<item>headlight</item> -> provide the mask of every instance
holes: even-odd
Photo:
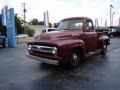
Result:
[[[57,55],[58,53],[58,51],[56,47],[53,47],[52,50],[52,54]]]
[[[31,50],[32,46],[33,45],[28,45],[28,50]]]

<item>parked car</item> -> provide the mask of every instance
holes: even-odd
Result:
[[[118,36],[120,36],[120,30],[119,29],[111,28],[108,34],[108,36],[112,38]]]
[[[98,32],[103,32],[111,38],[118,36],[120,36],[120,29],[114,28],[109,29],[111,28],[99,27],[95,29],[97,33]]]
[[[47,29],[42,30],[42,33],[53,31],[56,31],[58,29],[56,28],[49,28],[46,30]],[[47,30],[48,30],[48,31],[47,32]]]
[[[0,46],[5,47],[6,47],[6,37],[1,35],[0,33]]]
[[[19,34],[15,37],[20,38],[27,38],[29,36],[26,34]]]
[[[28,51],[27,56],[28,56],[35,59],[35,60],[39,60],[46,63],[51,64],[58,65],[63,64],[67,64],[71,66],[71,67],[75,67],[79,66],[81,62],[85,60],[85,58],[95,54],[97,53],[101,53],[101,55],[105,55],[107,50],[108,45],[110,44],[110,40],[108,36],[101,32],[101,33],[96,32],[93,25],[93,21],[89,18],[83,17],[73,17],[71,18],[63,19],[60,23],[57,31],[50,32],[48,33],[44,33],[35,37],[35,41],[31,42],[28,43]]]
[[[96,32],[102,32],[106,34],[107,36],[109,34],[110,30],[109,28],[103,27],[99,27],[95,28]]]

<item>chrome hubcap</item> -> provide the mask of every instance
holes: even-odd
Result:
[[[104,52],[108,51],[107,50],[105,44],[104,47]]]
[[[77,65],[79,63],[79,59],[78,55],[74,54],[73,55],[73,65]]]

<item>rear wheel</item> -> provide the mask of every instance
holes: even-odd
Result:
[[[104,44],[103,49],[101,52],[101,55],[105,55],[107,51],[107,45]]]

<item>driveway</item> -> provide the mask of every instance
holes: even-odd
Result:
[[[106,56],[96,55],[91,57],[86,60],[87,61],[77,68],[73,69],[65,68],[62,67],[45,64],[43,64],[40,62],[29,58],[25,56],[26,50],[27,52],[27,47],[24,43],[24,45],[18,45],[17,48],[10,48],[0,49],[0,90],[119,90],[120,88],[120,38],[115,38],[111,39],[111,44],[108,49],[108,52]]]

